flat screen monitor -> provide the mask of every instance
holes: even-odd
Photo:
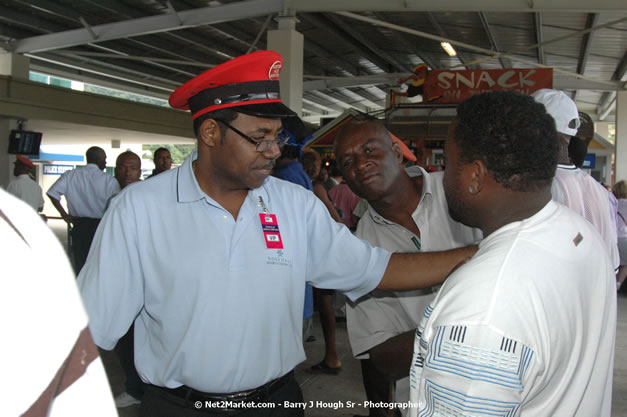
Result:
[[[42,133],[38,132],[19,130],[12,130],[9,139],[9,146],[8,153],[11,154],[38,155],[42,137]]]

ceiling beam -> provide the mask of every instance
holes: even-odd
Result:
[[[595,27],[599,19],[599,14],[594,13],[590,13],[587,17],[585,31],[587,31],[583,36],[581,44],[578,62],[577,67],[577,73],[584,74],[590,51],[590,47],[592,39],[594,32],[588,30]],[[573,100],[576,102],[579,91],[575,90],[573,97]]]
[[[420,31],[394,24],[382,21],[358,14],[347,12],[335,12],[338,14],[358,20],[368,22],[374,25],[378,25],[386,27],[390,29],[438,41],[446,41],[452,44],[481,54],[488,55],[484,60],[497,58],[491,50],[473,45],[467,43]],[[596,79],[579,74],[556,67],[549,67],[527,59],[518,56],[508,55],[511,53],[506,53],[507,56],[514,61],[524,63],[532,67],[548,68],[552,68],[555,74],[564,75],[608,85],[608,89],[612,90],[615,89],[618,83],[614,81],[608,81]],[[627,16],[613,22],[615,23],[627,20]],[[608,24],[605,24],[589,30],[595,30]],[[472,62],[475,63],[480,60],[476,60]],[[545,42],[554,42],[554,40]]]
[[[537,51],[537,57],[539,64],[545,65],[546,63],[544,49],[543,43],[544,45],[543,25],[542,21],[543,21],[541,13],[533,13],[533,23],[535,31],[536,41],[537,46],[538,44]]]
[[[138,83],[124,82],[121,78],[129,76],[120,74],[120,78],[114,79],[97,75],[81,69],[66,67],[47,62],[36,60],[31,60],[31,71],[81,82],[88,84],[110,88],[117,90],[122,90],[154,98],[167,100],[175,87],[159,83],[154,81],[138,80]]]
[[[316,114],[321,116],[325,114],[326,112],[327,111],[323,110],[316,106],[312,105],[307,102],[303,101],[302,108],[303,106],[303,110],[307,111],[309,113]]]
[[[353,38],[376,55],[382,58],[387,62],[389,67],[393,67],[397,71],[405,71],[409,69],[389,54],[375,45],[359,32],[357,26],[353,25],[350,31],[345,31],[349,36]],[[324,15],[335,24],[338,28],[345,28],[349,25],[343,21],[339,15],[334,14]],[[382,68],[387,72],[388,68]]]
[[[394,85],[398,84],[398,79],[408,74],[405,73],[388,73],[384,74],[362,76],[346,77],[316,77],[317,79],[303,82],[303,91],[321,90],[333,88],[342,88],[363,86],[376,85]]]
[[[482,23],[484,30],[493,50],[497,53],[501,52],[497,44],[490,27],[486,14],[483,12],[479,12],[479,17]],[[498,57],[501,64],[502,68],[511,68],[512,66],[511,61],[503,57]]]
[[[373,100],[369,99],[365,94],[360,94],[352,89],[345,88],[343,89],[338,89],[337,92],[350,99],[346,102],[349,104],[359,103],[360,106],[364,106],[365,110],[363,111],[379,110],[383,108],[383,106],[380,102],[382,101],[378,99]]]
[[[624,0],[596,0],[592,6],[588,0],[536,0],[530,3],[523,0],[505,2],[501,0],[479,0],[472,2],[461,2],[457,0],[441,0],[432,4],[417,0],[388,0],[384,2],[377,0],[318,0],[314,2],[309,0],[249,0],[212,7],[207,7],[160,15],[127,20],[120,22],[93,26],[92,29],[96,35],[96,39],[84,28],[27,38],[16,41],[13,45],[13,52],[24,53],[64,48],[92,42],[109,40],[175,30],[266,15],[283,11],[287,9],[297,12],[334,11],[440,11],[450,12],[461,11],[542,12],[556,11],[561,13],[570,12],[610,12],[617,11],[624,12]]]
[[[513,58],[512,55],[517,54],[524,53],[531,50],[543,47],[547,45],[559,42],[566,39],[577,37],[606,28],[611,28],[627,20],[627,17],[621,17],[621,18],[607,22],[597,26],[591,27],[587,29],[579,31],[574,30],[570,30],[568,34],[534,44],[508,51],[495,54],[490,54],[487,57],[476,59],[466,64],[473,65],[486,61],[495,59],[501,56],[508,56],[512,59],[527,63],[532,66],[547,67],[542,62],[538,65],[534,62],[517,58]],[[479,50],[483,49],[471,45],[467,46],[472,50],[475,49]],[[577,74],[576,72],[569,74]]]
[[[389,65],[390,64],[374,53],[359,42],[355,43],[353,38],[350,37],[345,31],[329,21],[325,16],[318,14],[307,14],[299,17],[302,21],[306,21],[312,25],[326,31],[356,49],[358,53],[381,69],[384,73]]]
[[[385,102],[385,95],[382,97],[376,95],[367,90],[364,86],[355,87],[347,88],[348,90],[357,95],[372,103],[377,107],[383,107]]]
[[[350,107],[347,103],[341,103],[346,105],[345,106],[341,106],[337,104],[337,100],[332,100],[330,103],[328,99],[323,99],[318,96],[315,91],[310,92],[303,94],[303,101],[307,101],[308,103],[327,110],[331,112],[341,112],[345,111],[347,107]]]
[[[62,5],[55,1],[45,0],[28,0],[28,6],[33,9],[38,11],[42,11],[51,15],[54,16],[54,19],[63,19],[72,24],[76,26],[80,16],[73,7],[66,7]]]
[[[95,40],[87,29],[83,28],[27,38],[15,41],[12,46],[15,53],[30,53],[57,49],[84,44],[170,31],[223,22],[244,19],[259,16],[265,16],[270,13],[276,13],[282,10],[282,0],[249,0],[225,5],[181,11],[176,14],[167,14],[127,20],[115,23],[91,26],[96,36]]]
[[[403,40],[406,44],[406,48],[415,54],[422,62],[427,64],[430,68],[435,69],[439,68],[440,66],[436,59],[435,60],[432,56],[417,48],[415,45],[414,39],[410,38],[410,36],[402,32],[398,34]],[[382,13],[373,12],[374,16],[378,19],[384,21],[388,21]]]
[[[105,65],[106,69],[101,65],[104,63],[99,62],[97,66],[90,63],[88,58],[74,57],[70,58],[56,55],[52,53],[44,53],[36,55],[25,54],[29,57],[41,63],[48,63],[88,73],[111,80],[118,80],[123,82],[164,91],[173,92],[181,83],[171,80],[162,78],[131,70],[126,67],[118,67],[109,64]]]
[[[600,0],[592,2],[588,0],[511,0],[507,1],[499,0],[477,0],[471,1],[449,0],[441,0],[429,2],[421,0],[316,0],[285,0],[285,7],[291,11],[300,12],[347,11],[356,12],[388,11],[417,12],[476,12],[480,11],[489,12],[557,12],[561,13],[582,12],[625,12],[625,0]]]
[[[609,92],[604,92],[601,97],[597,106],[596,112],[599,116],[599,120],[603,120],[610,112],[615,106],[616,101],[615,100],[616,97],[615,93]],[[621,61],[619,62],[615,71],[612,76],[612,80],[621,81],[627,71],[627,50],[623,56]]]
[[[132,38],[125,40],[130,44],[137,44],[139,48],[134,51],[120,43],[105,48],[112,55],[100,57],[112,59],[117,55],[119,57],[134,56],[138,50],[143,51],[147,48],[157,51],[162,54],[184,61],[199,61],[192,57],[183,55],[178,52],[181,42],[191,43],[200,48],[205,48],[204,44],[199,44],[190,39],[183,38],[173,33],[166,33],[161,36],[166,36],[179,40],[178,44],[171,43],[171,48],[167,48],[168,43],[162,38],[150,42],[151,37],[145,37],[141,40]],[[101,2],[95,3],[95,5],[110,13],[117,15],[125,19],[135,18],[141,16],[142,12],[132,8],[116,0],[109,0],[106,4]],[[46,0],[36,0],[28,4],[38,11],[50,14],[57,20],[62,9]],[[180,69],[164,65],[166,58],[160,59],[151,59],[147,57],[141,61],[145,64],[176,73],[183,74],[188,78],[197,75]],[[75,24],[75,20],[79,20],[85,25],[89,24],[72,9],[68,9],[66,19]],[[40,27],[39,31],[53,32],[61,30],[50,21]],[[217,53],[214,49],[205,49],[205,51],[219,58],[218,63],[233,56]],[[86,44],[97,49],[103,49],[102,45],[94,43]],[[19,20],[29,19],[26,16]],[[92,30],[91,25],[88,30]]]
[[[440,37],[445,38],[450,38],[446,33],[446,31],[442,28],[437,19],[431,12],[427,12],[426,15],[431,24],[434,28]],[[456,50],[457,54],[457,58],[460,62],[462,66],[466,66],[468,68],[474,68],[471,66],[466,65],[467,59],[465,58],[465,54],[457,48]],[[453,58],[455,57],[450,57]]]
[[[323,115],[326,115],[330,113],[337,113],[342,111],[344,110],[338,110],[319,103],[314,101],[307,98],[308,96],[304,95],[303,98],[303,103],[317,108],[321,110]]]
[[[335,103],[345,108],[353,108],[359,111],[365,113],[369,111],[368,107],[352,98],[345,95],[340,90],[336,90],[320,91],[316,91],[310,92],[319,97]]]
[[[183,59],[173,59],[126,55],[122,55],[111,53],[89,52],[85,51],[66,50],[56,51],[53,53],[60,55],[77,56],[81,56],[93,58],[103,58],[143,62],[152,61],[157,63],[181,65],[205,68],[206,69],[216,65],[204,62],[200,62]]]
[[[306,78],[316,78],[304,82],[302,90],[306,91],[321,90],[333,88],[341,88],[376,85],[396,85],[398,78],[408,75],[405,73],[390,73],[365,76],[349,77],[312,77],[306,76]],[[562,90],[585,90],[608,91],[622,91],[626,89],[625,84],[617,81],[613,83],[603,82],[599,82],[558,75],[554,75],[554,88]]]
[[[12,8],[0,5],[0,21],[5,21],[14,26],[22,28],[27,28],[38,33],[48,33],[65,30],[67,28],[51,21],[32,15],[21,13]]]

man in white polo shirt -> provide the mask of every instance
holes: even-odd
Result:
[[[356,299],[375,288],[412,289],[438,284],[459,263],[475,252],[471,248],[440,253],[393,254],[355,238],[346,227],[332,220],[321,200],[303,187],[269,176],[286,138],[281,118],[298,117],[280,101],[278,76],[283,62],[280,54],[272,51],[260,51],[230,60],[209,70],[178,88],[169,99],[172,107],[191,110],[198,147],[181,166],[130,187],[113,200],[97,232],[89,258],[78,279],[96,345],[110,350],[134,321],[135,325],[135,362],[139,375],[147,385],[139,414],[145,417],[184,417],[237,415],[241,417],[302,417],[305,410],[284,405],[304,402],[293,368],[305,359],[301,333],[306,282],[321,288],[337,289]]]
[[[337,135],[335,150],[338,165],[348,186],[359,196],[368,201],[367,210],[361,217],[355,234],[375,246],[396,252],[413,252],[445,250],[478,242],[481,238],[481,232],[456,222],[449,216],[442,183],[443,172],[429,174],[423,168],[416,166],[405,169],[402,163],[404,154],[399,143],[395,142],[385,127],[378,121],[360,121],[346,124]],[[347,327],[354,356],[360,359],[364,386],[368,400],[374,403],[390,403],[396,400],[405,401],[409,398],[408,376],[415,332],[426,308],[435,296],[435,287],[406,292],[397,292],[376,290],[353,302],[348,301],[346,307]],[[391,416],[395,410],[374,407],[369,410],[371,417]],[[414,156],[408,151],[407,158]]]
[[[53,205],[58,211],[65,222],[71,227],[70,232],[71,242],[70,249],[76,274],[80,272],[88,255],[92,239],[105,210],[107,201],[120,190],[120,186],[114,177],[103,172],[106,166],[106,153],[102,148],[94,146],[89,148],[86,153],[87,165],[65,172],[50,188],[47,193]],[[69,213],[65,210],[60,201],[63,195],[66,199]]]

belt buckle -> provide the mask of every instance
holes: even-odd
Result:
[[[222,401],[227,403],[236,403],[257,402],[263,398],[263,394],[260,389],[254,389],[252,390],[246,391],[217,396],[207,396],[207,399],[211,401]],[[242,411],[242,407],[230,407],[229,406],[219,409],[224,412]]]

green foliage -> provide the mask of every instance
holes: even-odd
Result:
[[[166,145],[160,144],[158,145],[143,145],[142,148],[142,159],[153,160],[153,155],[155,150],[161,147],[167,148],[170,152],[172,159],[172,163],[176,165],[181,165],[184,161],[191,153],[194,150],[195,146],[194,144],[180,144],[172,145],[170,144]]]
[[[164,107],[168,107],[167,101],[159,99],[149,97],[127,92],[116,90],[104,87],[97,86],[89,84],[84,84],[84,91],[87,92],[104,95],[137,102],[159,106]]]

